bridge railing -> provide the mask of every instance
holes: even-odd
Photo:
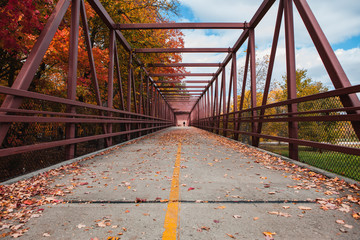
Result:
[[[360,102],[358,96],[360,85],[352,86],[336,56],[309,6],[305,0],[280,0],[279,5],[264,89],[257,89],[256,57],[255,38],[254,30],[274,1],[264,1],[262,5],[249,23],[249,28],[245,30],[228,55],[193,108],[190,117],[191,125],[219,134],[239,140],[257,147],[262,147],[300,161],[359,180],[360,180],[360,149],[359,145],[360,131]],[[321,59],[335,90],[297,98],[297,91],[295,41],[293,13],[293,5],[294,3]],[[284,21],[285,35],[286,65],[286,90],[287,101],[269,102],[268,98],[271,84],[272,76],[282,21]],[[238,76],[236,51],[247,41],[246,58],[243,76]],[[249,106],[245,107],[244,101],[247,82],[249,82]],[[241,77],[242,87],[240,95],[238,98],[238,77]],[[227,64],[231,68],[230,73],[226,74]],[[258,99],[260,94],[262,99]]]
[[[109,35],[104,37],[104,46],[109,49],[108,56],[102,56],[102,60],[106,66],[101,66],[107,73],[107,79],[100,81],[97,65],[94,60],[94,56],[85,4],[84,0],[59,0],[30,53],[11,87],[0,86],[0,181],[12,177],[29,172],[110,146],[175,125],[175,116],[173,110],[144,66],[136,56],[131,46],[117,28],[114,22],[98,0],[91,0],[87,1],[102,22]],[[65,26],[70,27],[69,48],[68,72],[60,75],[65,78],[62,91],[50,89],[47,94],[40,93],[45,91],[39,91],[32,85],[34,77],[42,63],[57,30]],[[77,94],[79,82],[79,68],[84,66],[78,65],[79,52],[80,48],[84,50],[88,58],[90,86],[87,86],[89,95],[81,95]],[[58,84],[57,80],[49,77],[43,81],[52,82],[54,86]],[[64,15],[71,8],[69,16]],[[58,96],[50,95],[55,91]],[[79,34],[80,25],[83,32]],[[57,49],[59,53],[65,49]],[[69,18],[63,22],[64,17]]]

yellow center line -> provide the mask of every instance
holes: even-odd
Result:
[[[169,200],[166,213],[164,225],[165,230],[163,233],[162,239],[165,240],[176,240],[177,238],[177,230],[178,226],[179,218],[178,214],[180,205],[179,200],[179,184],[180,168],[181,146],[182,145],[181,140],[178,145],[178,147],[175,164],[174,167],[172,180]]]

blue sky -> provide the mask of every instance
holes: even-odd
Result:
[[[314,0],[307,0],[310,6],[341,63],[350,81],[353,85],[360,84],[360,5],[357,0],[328,0],[324,5],[324,1]],[[263,0],[180,0],[181,5],[180,10],[180,16],[173,19],[177,22],[238,22],[249,21]],[[330,80],[315,49],[309,36],[298,15],[294,5],[296,56],[297,68],[301,68],[308,69],[308,75],[317,81],[321,81],[331,89],[332,85]],[[232,47],[235,42],[241,33],[233,30],[214,30],[210,31],[202,30],[183,30],[185,37],[185,47]],[[263,22],[258,27],[256,31],[256,36],[257,56],[260,57],[269,54],[277,10],[278,0],[265,17]],[[183,62],[222,62],[224,54],[183,54]],[[285,55],[283,34],[281,34],[275,68],[273,78],[280,80],[285,71],[284,63],[285,59]],[[243,54],[239,51],[237,63],[239,67],[243,66],[244,58]],[[205,69],[197,69],[191,68],[191,72],[203,72]],[[214,69],[208,69],[208,71],[214,71]]]

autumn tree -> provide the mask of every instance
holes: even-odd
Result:
[[[0,85],[7,86],[11,86],[13,83],[18,72],[21,68],[30,51],[41,31],[51,12],[52,4],[52,0],[1,0],[0,3]],[[39,71],[45,69],[42,65]]]
[[[0,0],[0,85],[11,87],[18,73],[41,32],[54,8],[57,1],[49,0]],[[68,10],[54,37],[36,74],[29,90],[59,97],[66,97],[69,50],[70,18],[72,13]],[[167,16],[177,13],[178,0],[141,0],[133,1],[121,0],[117,1],[111,0],[100,0],[115,23],[156,23],[167,22]],[[109,29],[85,0],[86,13],[90,31],[91,44],[102,101],[106,103],[107,95],[109,54]],[[122,31],[132,48],[173,47],[184,47],[182,31],[176,30],[140,30]],[[77,93],[78,100],[93,104],[97,104],[91,80],[91,73],[89,64],[82,23],[80,21],[78,54]],[[181,61],[181,54],[151,54],[138,56],[144,64],[155,62],[171,63]],[[120,68],[124,93],[126,95],[128,64],[129,53],[118,43],[117,47],[120,60]],[[38,104],[33,101],[29,100],[28,109],[54,110],[51,104]],[[137,92],[140,87],[140,68],[134,61],[133,66]],[[114,107],[119,108],[118,83],[114,80]],[[162,72],[176,73],[185,71],[184,68],[163,68]],[[14,134],[25,131],[26,126],[12,125]],[[56,109],[56,111],[65,111],[65,109]],[[27,135],[37,135],[31,133]]]

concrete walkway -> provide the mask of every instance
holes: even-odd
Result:
[[[25,225],[28,230],[20,239],[107,239],[112,236],[121,239],[180,239],[184,240],[191,239],[299,239],[360,239],[360,221],[355,219],[352,214],[359,211],[359,205],[353,201],[335,202],[350,192],[356,196],[355,190],[336,180],[326,179],[312,172],[306,171],[278,159],[215,135],[195,128],[177,128],[173,127],[149,136],[100,156],[81,162],[81,168],[73,172],[57,176],[51,187],[58,188],[66,194],[55,199],[63,199],[65,203],[45,205],[41,216],[29,220]]]

